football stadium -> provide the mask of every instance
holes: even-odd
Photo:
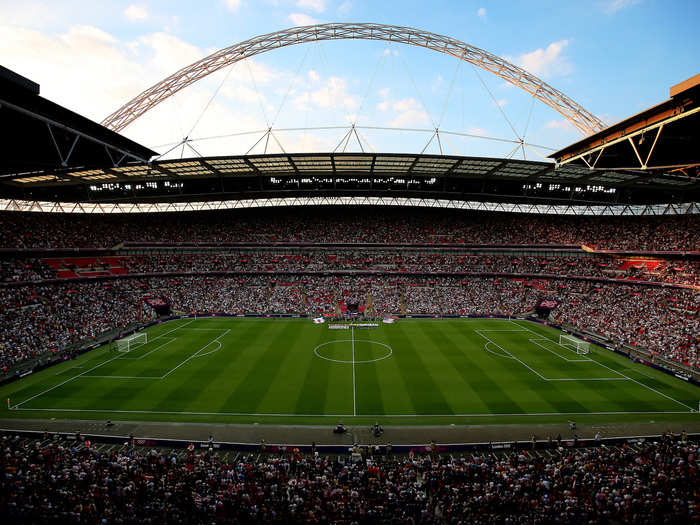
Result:
[[[265,9],[230,1],[202,9],[213,25],[209,36],[172,18],[164,30],[144,29],[166,13],[142,4],[103,9],[115,19],[98,23],[87,10],[60,35],[10,9],[4,27],[13,56],[0,50],[0,118],[6,130],[0,162],[0,366],[1,512],[8,523],[60,522],[93,523],[692,523],[700,519],[700,75],[685,70],[684,54],[651,84],[670,91],[647,93],[648,86],[622,81],[599,92],[600,77],[574,70],[569,55],[588,30],[523,55],[490,52],[466,42],[466,33],[445,34],[403,25],[345,22],[349,12],[367,7],[302,0]],[[653,24],[647,2],[616,2],[597,5],[599,17],[636,17]],[[230,19],[240,40],[216,48],[216,27]],[[473,30],[495,18],[497,9],[470,8]],[[614,97],[618,116],[588,102]],[[605,118],[592,113],[554,85],[561,85]],[[141,29],[119,35],[117,19]],[[696,38],[685,36],[686,52],[699,47]],[[323,23],[335,11],[341,22]]]

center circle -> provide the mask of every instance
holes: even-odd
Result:
[[[338,363],[349,364],[362,364],[380,361],[389,358],[393,353],[393,349],[387,344],[372,340],[356,339],[345,339],[343,340],[335,340],[322,343],[314,348],[314,354],[318,357],[325,360]],[[322,349],[331,345],[343,345],[348,348],[357,343],[365,343],[378,346],[383,347],[385,353],[377,358],[371,359],[354,360],[340,359],[336,359],[323,354]]]

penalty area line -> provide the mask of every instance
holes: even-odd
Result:
[[[94,378],[105,379],[152,379],[150,380],[156,379],[160,379],[160,377],[150,376],[115,376],[117,375],[112,376],[106,375],[88,375],[81,378],[84,379],[90,379]]]
[[[14,405],[11,409],[16,410],[22,405],[37,398],[66,384],[69,382],[85,375],[91,371],[96,369],[120,358],[120,356],[116,356],[107,360],[106,360],[91,368],[64,381],[26,399]],[[164,336],[189,324],[195,320],[192,320],[166,332],[152,339],[156,340]]]
[[[57,388],[64,385],[73,380],[85,375],[85,374],[115,360],[120,356],[117,356],[102,362],[95,366],[75,376],[73,376],[62,382],[39,393],[34,395],[29,398],[14,405],[13,409],[16,409],[20,406]]]
[[[206,356],[214,353],[218,351],[222,348],[222,345],[220,341],[216,341],[216,342],[218,346],[216,349],[200,354],[199,354],[194,357],[198,358]]]
[[[689,409],[690,412],[695,412],[696,410],[692,407],[660,391],[655,389],[616,370],[606,365],[591,357],[590,359],[594,362],[607,369],[612,372],[624,377],[633,382],[652,391],[661,396],[685,407]],[[542,335],[535,332],[527,327],[525,327],[511,320],[512,323],[532,333],[541,337]]]
[[[626,381],[632,379],[625,377],[589,378],[584,377],[576,378],[547,378],[541,374],[524,362],[516,357],[510,352],[490,339],[486,335],[481,334],[480,330],[475,330],[476,333],[487,340],[484,349],[488,352],[499,357],[513,359],[534,373],[544,381],[555,382],[594,381]],[[503,355],[488,349],[488,344],[492,344],[507,354],[508,355]]]
[[[85,368],[86,367],[78,366],[74,366],[60,371],[53,375],[59,376],[58,375],[66,374],[65,373],[75,369],[80,369],[84,370]]]
[[[170,375],[173,372],[179,368],[190,360],[198,356],[199,352],[200,352],[216,342],[220,344],[218,340],[226,335],[230,332],[230,329],[226,329],[226,331],[205,345],[173,368],[160,377],[159,379],[164,379]]]
[[[187,328],[183,328],[187,330],[200,331],[224,331],[229,330],[231,329],[221,328],[202,328],[198,327],[194,328],[195,327],[191,327]]]
[[[488,337],[482,334],[480,330],[475,330],[475,334],[476,333],[481,337],[485,339],[492,344],[507,354],[509,357],[518,362],[525,367],[542,379],[545,380],[549,380],[544,376],[521,360],[517,358],[511,353],[501,346],[493,341]]]

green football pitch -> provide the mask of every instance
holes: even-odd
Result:
[[[385,424],[427,425],[551,422],[572,419],[579,421],[698,421],[699,387],[594,346],[586,356],[558,344],[560,331],[524,320],[486,319],[437,319],[403,320],[373,328],[329,329],[327,324],[315,324],[306,319],[200,318],[176,320],[147,328],[148,342],[123,353],[106,346],[1,387],[0,393],[11,400],[3,417],[96,419],[289,424],[331,424],[340,421],[351,424],[379,421]]]

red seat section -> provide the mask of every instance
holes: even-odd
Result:
[[[123,257],[115,256],[105,256],[101,257],[77,257],[47,258],[42,261],[55,271],[58,278],[95,277],[100,276],[119,275],[129,273]]]
[[[632,268],[639,269],[645,271],[654,271],[658,269],[660,265],[662,265],[663,261],[655,259],[633,258],[623,259],[618,269],[621,270],[627,270]]]

